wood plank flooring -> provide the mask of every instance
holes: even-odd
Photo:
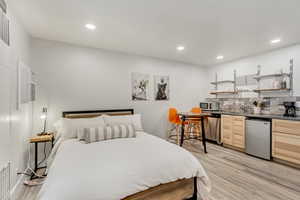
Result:
[[[203,153],[201,142],[185,142],[184,147],[190,151],[199,159],[206,170],[212,182],[212,189],[209,200],[300,200],[300,170],[272,162],[263,160],[213,144],[208,144],[208,154]],[[35,200],[37,194],[41,187],[27,187],[23,186],[22,191],[17,200]]]

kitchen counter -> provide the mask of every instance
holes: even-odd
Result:
[[[212,111],[208,113],[215,114],[227,115],[242,116],[255,118],[272,119],[278,119],[285,120],[300,121],[300,116],[292,117],[288,117],[281,115],[275,115],[269,114],[271,115],[265,114],[261,114],[245,113],[233,112],[217,111]]]
[[[221,141],[224,147],[236,150],[268,160],[273,158],[276,161],[295,167],[300,168],[300,154],[299,150],[300,146],[300,116],[294,117],[286,117],[282,115],[260,114],[236,112],[216,111],[205,111],[213,114],[221,121]],[[261,122],[257,120],[250,120],[252,119],[266,119],[268,122]],[[250,119],[248,122],[247,118]]]

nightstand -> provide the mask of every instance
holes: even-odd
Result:
[[[49,133],[46,135],[31,137],[29,140],[29,142],[35,144],[35,161],[34,172],[36,173],[38,169],[47,168],[45,167],[38,167],[38,144],[40,143],[44,143],[51,142],[52,146],[53,149],[54,143],[54,135],[53,133]],[[31,178],[33,179],[34,178],[34,174]]]

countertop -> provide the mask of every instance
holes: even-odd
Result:
[[[230,115],[241,116],[256,118],[271,119],[278,119],[285,120],[300,121],[300,116],[292,117],[288,117],[281,115],[275,115],[269,114],[271,115],[265,114],[261,114],[245,113],[234,112],[218,111],[206,111],[212,114]]]

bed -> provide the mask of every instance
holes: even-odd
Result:
[[[76,139],[69,139],[56,144],[52,153],[53,160],[49,169],[47,178],[38,195],[38,200],[126,200],[172,200],[195,199],[206,199],[210,189],[210,181],[198,160],[190,153],[184,149],[159,138],[138,130],[136,138],[126,138],[109,140],[87,144],[82,143]],[[118,116],[133,115],[134,109],[123,109],[121,110],[109,110],[79,111],[63,112],[63,118],[73,119],[98,117],[102,115]]]

